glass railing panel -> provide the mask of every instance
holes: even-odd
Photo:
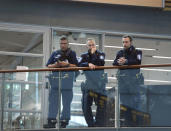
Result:
[[[142,117],[148,115],[144,109],[144,94],[145,92],[143,80],[143,76],[140,72],[140,69],[119,69],[117,72],[116,76],[118,84],[118,89],[120,96],[120,126],[123,127],[143,126],[145,126],[149,123],[148,122],[146,123]]]
[[[164,67],[160,67],[162,68],[150,68],[134,69],[130,69],[118,70],[117,76],[119,93],[120,93],[120,126],[123,127],[145,127],[150,126],[154,127],[159,126],[169,126],[171,125],[169,112],[171,107],[170,104],[171,96],[170,98],[171,88],[171,77],[170,68]]]
[[[48,101],[48,106],[47,119],[46,124],[43,125],[44,128],[57,128],[62,127],[60,128],[66,127],[69,123],[70,118],[71,120],[71,104],[73,97],[73,83],[75,80],[75,72],[73,71],[54,71],[50,73],[46,76],[48,83],[48,90],[49,94]]]
[[[118,104],[117,101],[118,103],[117,87],[117,81],[115,75],[116,77],[116,70],[114,69],[105,69],[105,75],[107,79],[106,78],[107,82],[106,80],[106,86],[107,102],[106,107],[105,111],[106,109],[106,114],[105,118],[106,122],[105,123],[105,127],[116,127],[117,125],[117,121],[115,120],[119,118],[116,117],[119,115],[115,115],[117,111],[118,112],[119,111],[118,108],[119,105],[116,104]]]
[[[16,109],[29,109],[40,110],[41,104],[41,94],[42,88],[41,88],[43,83],[42,78],[42,73],[34,72],[29,72],[31,73],[25,72],[22,72],[18,73],[6,73],[5,75],[5,79],[4,84],[5,82],[4,95],[4,99],[5,105],[3,106],[7,109],[9,108]]]
[[[3,100],[1,102],[1,111],[3,111],[2,115],[1,113],[1,117],[3,120],[3,127],[4,129],[9,128],[15,128],[15,127],[15,125],[12,125],[13,121],[16,121],[18,118],[17,113],[39,113],[39,115],[42,111],[42,96],[44,76],[44,72],[18,72],[16,73],[4,73],[4,75],[2,75],[1,84],[1,89],[2,91],[1,96],[1,100],[3,96]],[[26,127],[25,124],[23,128],[25,129],[30,128],[28,127],[30,126]],[[39,123],[39,127],[41,126]],[[16,127],[16,128],[20,128],[18,127]],[[17,115],[12,115],[15,114]],[[42,117],[41,120],[42,122]]]
[[[77,74],[76,81],[74,81],[73,90],[73,99],[71,103],[71,118],[68,125],[67,124],[67,128],[71,128],[92,127],[114,127],[115,125],[115,103],[114,99],[115,95],[115,87],[113,83],[113,77],[108,78],[108,73],[106,72],[112,72],[112,70],[106,70],[108,71],[100,70],[88,70],[86,71],[77,71],[76,74]]]
[[[82,94],[81,87],[82,84],[85,80],[85,76],[83,75],[83,71],[78,71],[76,72],[75,72],[77,77],[76,78],[74,82],[73,89],[73,99],[71,105],[71,119],[69,123],[68,128],[77,127],[84,127],[86,126],[86,122],[83,116],[82,107],[82,103],[81,105],[82,101],[81,102],[82,98]]]
[[[68,107],[66,111],[64,108],[64,112],[68,114],[69,112],[70,114],[70,103],[68,103],[68,98],[70,102],[73,99],[69,97],[71,97],[70,92],[72,93],[72,90],[71,85],[67,86],[68,85],[68,81],[67,80],[71,81],[72,84],[73,82],[73,75],[74,75],[72,71],[70,72],[53,71],[51,72],[47,72],[49,73],[45,76],[46,78],[46,87],[48,94],[47,103],[47,114],[46,121],[43,126],[45,128],[59,128],[61,121],[70,119],[69,117],[66,119],[64,119],[65,115],[63,117],[63,113],[61,113],[63,109],[63,108]]]
[[[170,119],[169,121],[170,116],[169,112],[171,108],[170,104],[171,96],[170,98],[171,86],[171,72],[169,67],[160,68],[125,69],[106,69],[102,70],[56,71],[38,72],[6,73],[5,74],[1,73],[1,113],[1,129],[7,130],[16,128],[23,129],[37,129],[42,127],[50,121],[47,120],[51,119],[54,124],[54,128],[70,128],[115,127],[128,127],[171,126]]]
[[[150,126],[154,126],[167,127],[171,126],[171,122],[170,120],[171,114],[170,116],[171,104],[170,105],[171,97],[171,68],[169,67],[153,67],[151,68],[143,68],[142,67],[141,72],[143,72],[144,78],[144,83],[146,91],[146,110],[150,115]]]

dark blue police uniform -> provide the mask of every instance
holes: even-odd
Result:
[[[139,109],[141,103],[140,102],[140,87],[139,78],[141,74],[140,73],[140,69],[119,69],[117,73],[118,84],[120,95],[120,103],[126,106],[136,109],[140,110]],[[127,59],[126,63],[123,65],[139,65],[141,64],[142,56],[142,51],[135,49],[135,47],[131,45],[132,46],[127,49],[120,50],[117,54],[115,59],[113,63],[113,65],[119,65],[119,63],[117,62],[120,57],[125,57],[125,59]],[[130,125],[129,122],[128,123],[124,123],[125,126],[129,126]]]
[[[62,71],[60,77],[61,75],[61,87],[62,103],[63,107],[60,119],[63,122],[64,126],[65,127],[68,123],[70,119],[70,107],[73,96],[73,88],[74,72],[70,71]],[[50,122],[56,119],[58,111],[58,105],[59,99],[58,101],[59,85],[59,72],[51,72],[53,73],[49,76],[49,80],[51,87],[49,95],[49,107],[48,118],[48,122]],[[76,53],[70,49],[67,49],[67,51],[58,50],[53,52],[49,59],[47,63],[47,67],[49,64],[53,64],[58,61],[65,61],[71,63],[69,64],[73,64],[77,65],[78,64],[76,56]]]
[[[93,71],[84,71],[85,77],[86,75],[86,80],[84,84],[82,84],[82,94],[83,92],[82,101],[82,108],[84,115],[86,121],[89,127],[98,126],[104,126],[105,114],[106,98],[105,87],[105,83],[106,79],[104,74],[104,70],[95,70]],[[82,54],[79,62],[79,66],[84,67],[88,67],[88,64],[91,63],[97,66],[104,66],[105,63],[104,58],[105,60],[105,55],[104,53],[97,50],[96,51],[93,55],[89,52]],[[91,107],[93,103],[93,100],[97,106],[95,120],[93,119],[93,115]]]

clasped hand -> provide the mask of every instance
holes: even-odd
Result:
[[[58,67],[65,67],[69,66],[69,63],[64,61],[59,61],[54,64]]]
[[[96,66],[94,64],[90,63],[88,64],[90,68],[91,69],[95,69]]]
[[[119,65],[124,65],[126,63],[127,59],[124,58],[126,57],[120,57],[117,61]]]

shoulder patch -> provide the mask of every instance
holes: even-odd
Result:
[[[81,62],[82,61],[82,57],[77,57],[78,62]]]
[[[104,56],[102,55],[100,55],[100,59],[103,60],[104,60]]]
[[[139,53],[137,56],[138,61],[139,60],[143,59],[142,58],[142,57]]]
[[[61,56],[61,54],[58,54],[54,57],[56,58],[60,58]]]

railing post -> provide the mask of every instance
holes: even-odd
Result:
[[[1,131],[3,131],[3,126],[4,112],[4,94],[5,80],[5,73],[2,73],[2,81],[1,94]]]
[[[118,81],[115,88],[115,128],[119,128],[120,126],[120,101],[119,103],[120,94],[118,86]]]
[[[58,109],[57,122],[57,126],[59,130],[60,127],[60,121],[61,107],[61,78],[62,80],[61,76],[62,78],[61,71],[59,71],[59,77],[58,75],[59,79],[58,77],[59,82],[58,93]]]

